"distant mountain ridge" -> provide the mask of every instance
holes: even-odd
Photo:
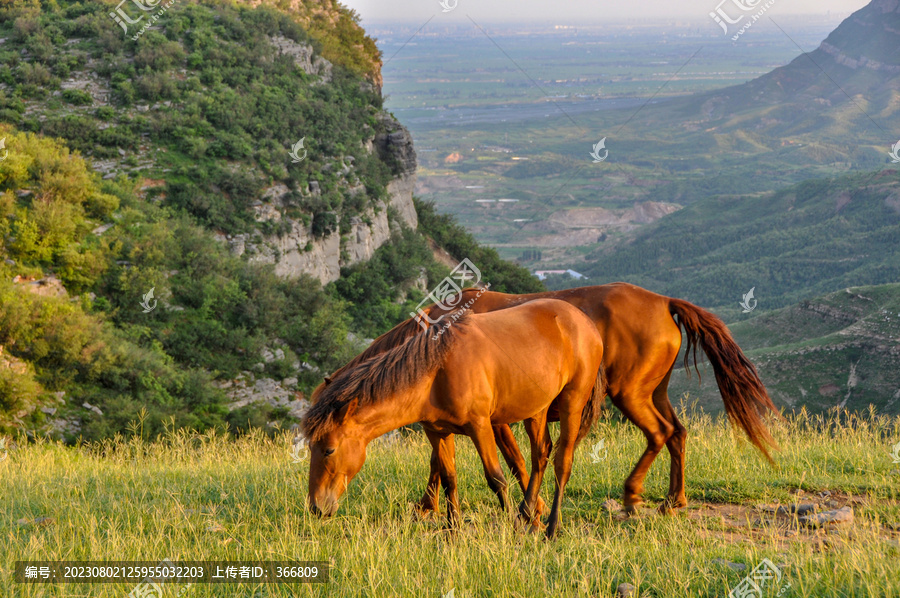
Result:
[[[900,0],[874,0],[870,4],[850,16],[822,43],[818,51],[829,55],[836,62],[853,69],[864,68],[896,74],[900,72]]]
[[[892,119],[896,121],[900,91],[900,0],[875,0],[846,19],[813,51],[802,54],[786,65],[744,84],[707,94],[700,110],[713,119],[726,119],[746,110],[758,109],[762,105],[783,105],[773,114],[765,114],[768,125],[789,126],[785,133],[794,132],[807,123],[809,113],[825,113],[849,102],[855,102],[859,110],[852,117],[861,123],[870,116],[877,121],[880,127],[888,128]],[[821,121],[817,124],[826,130],[835,122]],[[762,129],[772,129],[764,123]]]

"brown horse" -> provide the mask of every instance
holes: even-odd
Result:
[[[581,311],[566,303],[545,299],[493,313],[464,315],[451,327],[433,326],[428,332],[340,372],[322,392],[303,419],[303,429],[310,446],[309,506],[315,513],[330,515],[336,511],[339,499],[364,463],[367,443],[386,432],[419,421],[434,442],[439,478],[446,488],[449,525],[456,523],[459,509],[453,445],[441,442],[452,434],[470,435],[480,456],[489,485],[497,495],[503,508],[508,509],[507,486],[498,459],[492,426],[524,420],[532,445],[532,472],[519,513],[530,522],[536,514],[539,488],[551,450],[545,424],[551,403],[560,416],[560,435],[554,460],[556,490],[546,533],[551,537],[558,531],[561,499],[571,471],[574,450],[595,421],[605,395],[602,364],[603,344],[595,326]]]
[[[684,360],[687,370],[689,356],[693,351],[695,363],[698,344],[711,362],[729,420],[744,430],[750,440],[771,461],[767,446],[777,447],[759,416],[775,409],[752,363],[745,357],[722,321],[711,313],[688,302],[663,296],[626,283],[612,284],[525,295],[514,295],[466,289],[454,305],[463,305],[474,299],[469,309],[476,313],[495,311],[543,298],[554,298],[574,305],[588,315],[595,324],[605,344],[604,362],[611,401],[630,421],[639,427],[647,439],[647,448],[626,480],[624,487],[625,508],[632,511],[642,502],[643,480],[657,454],[666,446],[671,457],[669,490],[660,511],[667,512],[686,505],[684,475],[686,430],[677,417],[667,395],[667,387],[682,341],[680,326],[684,328],[687,344]],[[345,369],[403,342],[421,332],[420,319],[405,320],[377,339]],[[522,457],[508,424],[494,428],[500,450],[524,490],[529,482]],[[436,510],[440,479],[433,453],[428,487],[419,504],[423,510]],[[425,313],[431,321],[445,317],[449,311],[432,305]],[[329,383],[327,378],[313,393],[313,400]]]

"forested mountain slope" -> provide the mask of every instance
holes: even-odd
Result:
[[[130,24],[127,32],[109,16],[114,2],[3,2],[0,17],[0,197],[0,431],[97,439],[127,430],[129,423],[141,419],[144,435],[160,432],[165,422],[202,429],[227,423],[237,427],[287,425],[302,411],[308,391],[361,348],[364,341],[404,318],[450,268],[436,260],[430,236],[456,239],[456,250],[475,249],[484,279],[499,290],[530,291],[541,287],[528,273],[500,260],[495,252],[480,248],[450,223],[431,216],[419,225],[408,182],[415,169],[415,153],[402,126],[381,108],[379,55],[351,12],[330,0],[307,2],[173,2],[145,32]],[[121,4],[130,19],[139,22],[133,4]],[[450,250],[453,259],[477,258]]]

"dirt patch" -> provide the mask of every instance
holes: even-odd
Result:
[[[862,524],[859,514],[871,501],[868,497],[837,492],[823,492],[815,495],[799,493],[795,503],[746,505],[702,502],[691,503],[675,515],[695,521],[711,535],[731,542],[745,540],[758,540],[771,537],[773,530],[777,534],[779,542],[788,543],[802,542],[811,545],[814,551],[826,551],[848,536],[853,537],[854,529]],[[806,521],[804,515],[830,513],[843,508],[851,508],[856,515],[854,521],[830,523],[818,525]],[[885,523],[878,527],[878,535],[900,547],[900,523]],[[647,506],[639,510],[636,516],[641,517],[658,516],[654,508]],[[614,515],[617,520],[623,521],[634,515],[619,512]],[[892,501],[878,500],[880,505],[896,503]]]

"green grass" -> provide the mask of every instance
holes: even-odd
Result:
[[[305,511],[308,463],[292,463],[287,433],[271,439],[258,432],[233,440],[222,434],[171,433],[155,442],[119,439],[89,446],[70,447],[42,442],[22,446],[1,462],[0,551],[8,579],[15,560],[255,560],[324,560],[333,563],[328,586],[193,586],[190,596],[440,596],[455,588],[455,596],[613,596],[619,583],[632,582],[643,596],[725,596],[746,574],[712,562],[719,558],[753,567],[765,557],[782,566],[785,596],[900,596],[900,549],[891,527],[900,524],[900,478],[888,452],[900,438],[900,419],[843,414],[839,419],[799,416],[773,428],[782,449],[774,470],[744,442],[735,442],[728,427],[703,415],[686,417],[689,430],[687,473],[690,507],[677,517],[662,517],[649,509],[629,519],[604,513],[599,506],[608,498],[619,498],[624,478],[643,448],[643,438],[634,427],[609,419],[601,422],[577,453],[573,476],[564,502],[562,535],[555,543],[516,531],[511,515],[501,514],[483,479],[475,451],[467,439],[457,443],[464,522],[457,533],[444,531],[442,518],[420,519],[410,505],[421,494],[430,448],[421,433],[411,433],[394,442],[378,441],[369,446],[367,462],[343,499],[338,516],[323,522]],[[853,504],[857,521],[842,530],[814,532],[787,522],[773,524],[752,507],[761,503],[808,501],[827,489],[840,504]],[[124,584],[17,586],[5,582],[13,596],[122,596],[132,588]],[[648,476],[645,496],[653,507],[667,491],[668,459],[663,455]],[[591,464],[590,446],[602,438],[608,448],[607,458]],[[43,527],[15,522],[51,516],[54,523]]]

